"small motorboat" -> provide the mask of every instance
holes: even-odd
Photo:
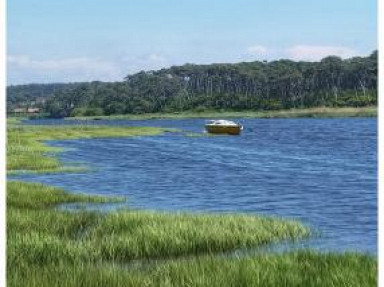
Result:
[[[205,124],[205,128],[208,133],[218,134],[222,134],[239,135],[243,129],[243,126],[239,123],[227,120],[212,120]]]

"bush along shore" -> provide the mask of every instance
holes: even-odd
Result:
[[[214,254],[239,249],[251,248],[283,240],[295,240],[311,236],[309,228],[294,220],[252,215],[232,214],[219,215],[210,214],[169,213],[131,210],[127,209],[109,213],[93,212],[80,209],[76,212],[56,209],[57,205],[69,203],[94,203],[115,202],[123,199],[69,193],[61,189],[40,184],[15,181],[9,181],[7,185],[7,276],[8,286],[375,286],[377,279],[377,260],[372,256],[352,253],[334,254],[309,251],[298,251],[289,253],[256,255],[239,258],[220,256]],[[94,127],[38,127],[20,126],[13,122],[8,131],[8,158],[14,159],[8,168],[37,171],[47,170],[47,164],[38,163],[32,166],[26,158],[54,162],[48,166],[50,170],[60,170],[60,162],[44,155],[48,148],[42,140],[100,136],[121,136],[124,128]],[[161,132],[157,129],[140,129],[127,128],[124,135],[149,135]],[[134,265],[137,260],[145,264]]]
[[[119,115],[101,116],[78,116],[65,118],[68,120],[97,120],[101,119],[108,120],[116,120],[120,119],[133,120],[167,119],[207,118],[332,118],[355,117],[377,117],[377,106],[369,106],[367,107],[346,107],[340,108],[320,107],[316,108],[294,109],[271,111],[227,111],[223,110],[219,111],[215,110],[177,112],[173,113],[154,113],[132,114]]]

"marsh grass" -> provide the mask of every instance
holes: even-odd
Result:
[[[160,134],[165,131],[164,129],[148,127],[120,127],[98,126],[81,125],[77,126],[42,126],[20,125],[16,122],[7,126],[7,170],[12,172],[19,171],[30,171],[46,173],[51,172],[68,171],[79,171],[79,167],[63,167],[54,154],[63,150],[55,147],[50,147],[45,144],[45,141],[54,140],[60,140],[84,138],[122,137],[137,136],[144,136]]]
[[[59,204],[71,202],[106,202],[112,200],[108,198],[71,194],[59,189],[39,184],[16,182],[9,182],[7,194],[8,219],[9,255],[9,263],[16,264],[20,258],[35,264],[42,264],[51,262],[84,260],[91,261],[109,260],[123,262],[135,259],[173,257],[193,254],[212,253],[234,249],[260,245],[283,239],[292,239],[301,238],[309,235],[309,230],[298,222],[274,218],[240,215],[187,214],[183,213],[167,213],[144,211],[122,211],[105,214],[83,211],[75,212],[55,210],[51,207]],[[49,252],[54,249],[58,252]]]
[[[8,128],[10,126],[18,125],[22,122],[21,121],[26,119],[27,118],[13,117],[7,117],[7,124]]]
[[[133,269],[114,264],[93,264],[87,263],[70,265],[62,262],[55,265],[40,266],[32,265],[22,267],[19,273],[14,273],[8,277],[9,286],[33,286],[51,287],[60,286],[141,286],[177,287],[181,286],[198,287],[221,287],[225,286],[258,287],[297,286],[308,287],[341,286],[356,287],[363,287],[377,286],[377,263],[374,258],[366,255],[349,253],[343,254],[320,254],[309,251],[299,251],[291,253],[264,255],[248,258],[217,258],[209,256],[187,260],[171,261],[159,264]]]
[[[376,286],[377,260],[370,256],[358,254],[320,254],[309,251],[302,251],[280,254],[262,254],[250,257],[216,257],[216,253],[240,248],[253,247],[284,239],[293,240],[311,235],[310,230],[298,222],[275,218],[246,215],[228,215],[145,212],[128,210],[104,214],[97,212],[80,211],[76,212],[62,211],[55,209],[56,204],[79,202],[108,202],[115,199],[67,193],[63,190],[41,184],[17,182],[9,182],[7,186],[7,274],[8,286]],[[141,264],[133,268],[131,264],[137,260],[142,260]]]
[[[37,183],[28,183],[16,181],[11,181],[7,183],[7,207],[10,208],[35,209],[45,209],[57,206],[58,204],[69,203],[108,203],[125,201],[125,197],[108,197],[93,195],[77,194],[65,192],[64,190],[58,188]]]
[[[7,276],[8,286],[180,286],[376,286],[377,262],[375,258],[356,254],[318,254],[307,251],[283,254],[264,255],[248,258],[215,257],[216,253],[258,246],[282,240],[294,240],[310,236],[309,228],[296,221],[277,218],[230,214],[222,215],[204,214],[168,213],[128,210],[109,213],[92,212],[84,210],[72,211],[58,210],[56,206],[68,203],[91,203],[118,202],[125,199],[67,193],[61,189],[40,184],[12,181],[7,183]],[[44,145],[44,141],[54,139],[83,138],[156,134],[163,131],[155,128],[121,128],[86,126],[39,127],[21,126],[16,122],[8,127],[8,140],[7,153],[9,170],[57,171],[63,168],[56,159],[47,155],[61,150]],[[131,263],[136,260],[160,260],[159,264],[144,264],[139,268],[131,268]]]
[[[86,166],[63,166],[59,165],[58,167],[41,169],[29,170],[11,170],[7,171],[7,175],[13,175],[32,174],[44,174],[65,173],[80,173],[89,172],[93,170],[92,167]]]
[[[112,119],[142,120],[159,119],[173,119],[196,118],[313,118],[323,118],[346,117],[377,117],[377,106],[369,106],[367,107],[346,107],[342,108],[320,107],[313,108],[293,109],[286,110],[266,111],[210,111],[198,112],[188,111],[176,113],[155,113],[118,115],[91,117],[79,117],[67,118],[67,120],[88,120],[96,118],[101,119]]]

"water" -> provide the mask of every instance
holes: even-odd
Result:
[[[83,192],[91,194],[123,195],[128,197],[128,206],[135,208],[175,211],[210,212],[240,212],[282,216],[301,220],[319,232],[322,236],[301,243],[302,246],[335,251],[359,251],[377,254],[377,146],[376,119],[368,118],[344,119],[247,119],[242,121],[246,128],[241,136],[206,136],[202,133],[203,119],[178,120],[112,121],[91,121],[87,124],[138,125],[170,127],[200,133],[192,137],[182,133],[171,133],[159,136],[104,139],[84,139],[49,142],[54,146],[68,148],[59,157],[65,163],[82,163],[96,168],[90,172],[46,175],[24,174],[10,178],[44,183],[61,187],[74,192]],[[34,124],[61,124],[65,121],[41,121],[29,121]]]

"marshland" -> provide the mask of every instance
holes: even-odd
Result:
[[[202,132],[203,119],[115,120],[84,121],[50,120],[8,121],[7,167],[9,174],[7,189],[7,278],[10,286],[275,286],[284,284],[288,286],[375,286],[377,281],[376,240],[376,177],[375,118],[301,119],[243,119],[246,128],[240,137],[208,136]],[[113,207],[102,213],[104,205]],[[280,244],[282,249],[267,249]]]
[[[1,6],[7,31],[3,30],[4,73],[0,73],[6,81],[6,175],[6,267],[6,285],[10,287],[94,287],[154,286],[159,287],[324,287],[372,287],[378,284],[378,217],[377,127],[379,90],[377,24],[377,4],[375,0],[271,1],[252,0],[232,1],[213,0],[175,1],[144,0],[140,1],[46,0],[30,1],[12,0]],[[207,122],[221,119],[212,128]]]

